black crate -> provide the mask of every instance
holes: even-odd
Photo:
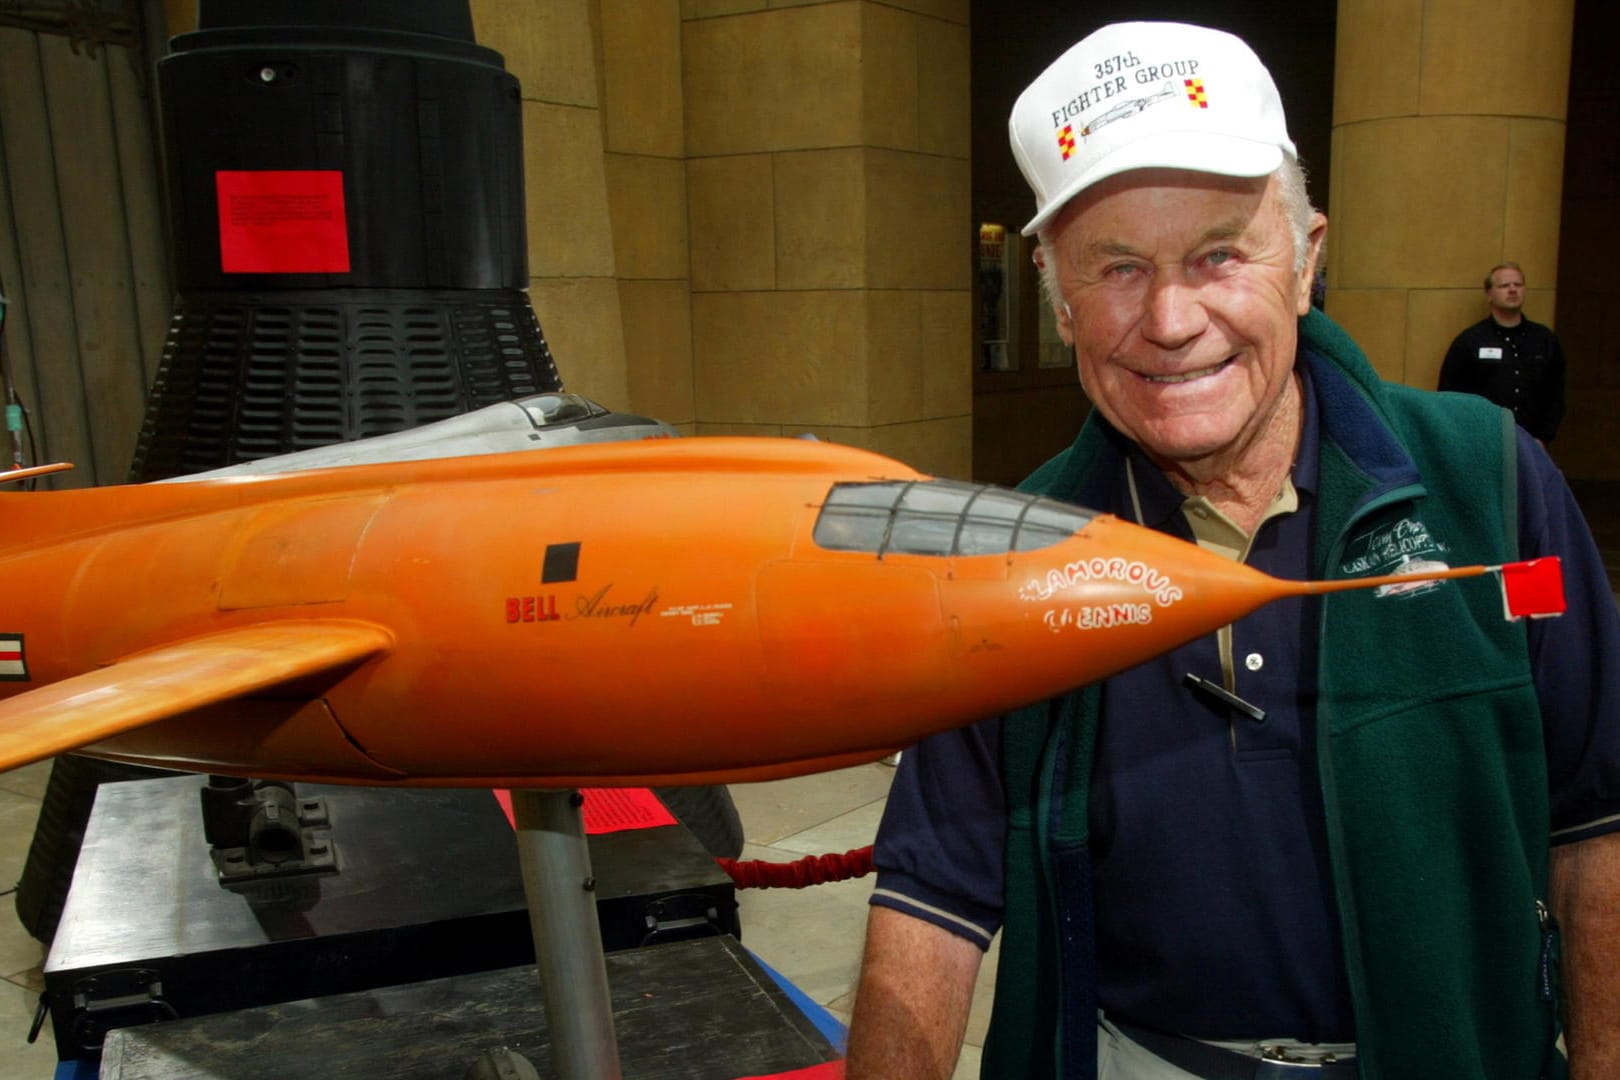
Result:
[[[298,785],[300,799],[321,799],[329,815],[338,871],[273,887],[281,895],[271,904],[221,887],[204,836],[198,796],[205,778],[189,775],[105,785],[99,789],[61,922],[45,965],[44,978],[59,1059],[96,1060],[106,1030],[127,1025],[215,1014],[263,1005],[533,963],[533,946],[513,831],[490,791]],[[604,948],[611,952],[691,937],[738,933],[735,893],[729,878],[684,826],[674,825],[589,837]]]
[[[507,1047],[524,1055],[542,1076],[554,1076],[539,983],[533,966],[461,976],[175,1022],[120,1029],[109,1034],[100,1074],[103,1080],[279,1080],[289,1077],[319,1077],[323,1080],[439,1080],[462,1077],[478,1054]],[[608,954],[606,961],[622,1075],[640,1080],[731,1080],[736,1077],[773,1075],[833,1061],[838,1052],[740,945],[727,935]]]

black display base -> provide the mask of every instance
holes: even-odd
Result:
[[[553,1075],[536,969],[526,966],[115,1031],[109,1034],[101,1067],[101,1080],[279,1080],[314,1076],[325,1080],[458,1080],[481,1053],[507,1047],[524,1055],[543,1077]],[[606,958],[622,1073],[637,1080],[728,1080],[805,1068],[836,1059],[836,1051],[732,937],[719,936],[610,954]]]
[[[514,834],[490,791],[298,785],[299,796],[324,800],[330,816],[338,872],[229,890],[219,885],[202,826],[199,796],[205,777],[188,775],[101,786],[59,927],[43,976],[59,1059],[95,1060],[108,1029],[528,964],[534,953]],[[609,951],[738,931],[734,885],[687,829],[677,825],[592,836],[589,841],[604,947]]]

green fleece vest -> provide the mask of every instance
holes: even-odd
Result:
[[[1548,793],[1543,737],[1522,624],[1506,622],[1496,578],[1487,575],[1396,598],[1359,590],[1325,597],[1321,608],[1318,749],[1335,886],[1363,1080],[1432,1080],[1439,1077],[1532,1080],[1565,1075],[1556,1051],[1556,953],[1539,908],[1547,895]],[[1012,715],[1005,726],[1004,765],[1008,803],[1006,912],[994,1015],[983,1058],[985,1080],[1094,1076],[1095,1008],[1087,803],[1101,691],[1096,687]],[[1517,557],[1516,455],[1511,415],[1491,405],[1382,383],[1341,329],[1315,311],[1301,322],[1301,346],[1329,360],[1344,377],[1333,391],[1352,394],[1410,455],[1405,482],[1387,460],[1369,464],[1332,435],[1332,418],[1323,416],[1314,566],[1322,578],[1369,576],[1414,537],[1439,540],[1449,565],[1496,564]],[[1089,422],[1074,446],[1026,480],[1025,488],[1065,498],[1108,451],[1101,430]]]

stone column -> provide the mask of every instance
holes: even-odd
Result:
[[[165,17],[165,39],[195,30],[197,26],[196,0],[163,0],[163,9]]]
[[[477,42],[502,53],[507,67],[520,81],[522,97],[526,209],[530,298],[556,362],[564,387],[616,409],[631,409],[617,263],[610,212],[608,165],[604,147],[598,5],[592,0],[471,0]]]
[[[1327,311],[1357,338],[1384,377],[1432,389],[1446,348],[1457,332],[1486,315],[1482,281],[1491,265],[1507,259],[1523,265],[1529,291],[1525,312],[1539,322],[1553,321],[1573,0],[1339,0],[1334,102]]]
[[[696,417],[693,399],[693,369],[681,16],[681,0],[597,0],[601,14],[603,110],[607,187],[621,306],[627,382],[631,408],[692,431]]]
[[[864,0],[788,6],[765,0],[687,0],[682,4],[694,405],[699,433],[813,434],[894,455],[927,471],[966,478],[971,468],[971,271],[975,238],[969,198],[968,0]]]

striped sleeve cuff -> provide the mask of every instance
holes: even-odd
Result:
[[[1614,832],[1620,831],[1620,812],[1597,818],[1586,823],[1554,830],[1550,835],[1550,841],[1553,846],[1557,846],[1575,842]]]
[[[982,950],[987,950],[1000,926],[1000,913],[982,909],[931,889],[921,882],[902,873],[887,871],[879,873],[870,901],[872,905],[887,907],[930,923],[974,943]]]

